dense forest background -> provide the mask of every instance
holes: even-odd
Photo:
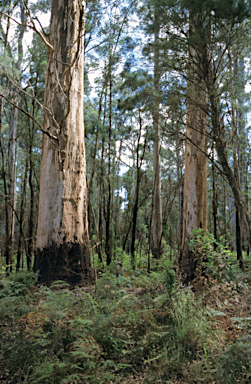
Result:
[[[250,206],[250,77],[251,73],[250,50],[250,1],[242,0],[130,0],[95,0],[86,2],[84,33],[84,106],[86,165],[86,194],[91,262],[95,284],[88,288],[74,288],[57,281],[51,288],[43,286],[37,289],[32,271],[36,250],[39,204],[42,134],[54,139],[43,127],[46,66],[51,54],[48,44],[51,0],[1,0],[0,5],[0,270],[1,275],[0,318],[4,328],[0,353],[0,382],[7,383],[133,383],[137,382],[186,383],[248,383],[250,379],[250,261],[251,229]]]
[[[182,236],[184,189],[184,163],[185,153],[188,87],[188,72],[191,65],[189,27],[189,5],[184,2],[170,3],[166,1],[146,2],[111,2],[87,1],[85,40],[85,133],[87,168],[89,234],[91,245],[108,264],[124,251],[139,260],[147,260],[149,252],[158,253],[154,241],[155,216],[161,216],[161,250],[176,258],[180,255]],[[43,104],[47,49],[38,35],[34,31],[32,41],[27,47],[32,32],[30,28],[19,25],[1,13],[1,124],[1,250],[10,269],[31,268],[36,239],[39,187],[43,112],[39,103]],[[190,4],[202,13],[211,7],[211,33],[208,51],[215,78],[216,99],[220,123],[221,144],[229,167],[237,180],[243,198],[249,211],[249,188],[250,184],[249,163],[249,80],[250,76],[249,21],[246,17],[245,1],[236,6],[234,2],[209,2]],[[248,237],[243,217],[239,221],[237,204],[226,173],[215,147],[215,134],[213,126],[212,104],[205,106],[207,117],[205,153],[208,157],[207,168],[207,227],[217,240],[222,239],[235,251],[239,240],[243,244],[238,248],[248,251]],[[2,10],[25,25],[32,15],[39,30],[39,17],[49,20],[50,2],[44,1],[29,5],[25,1],[2,4]],[[162,212],[156,214],[154,202],[159,191],[154,192],[153,179],[159,183]],[[206,29],[209,23],[205,18],[203,35],[200,30],[195,33],[195,39],[205,39],[198,44],[207,44]],[[153,175],[158,155],[161,163],[161,182]],[[229,7],[229,14],[224,13]]]

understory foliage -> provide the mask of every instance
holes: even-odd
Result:
[[[215,279],[219,281],[232,281],[234,277],[233,272],[233,266],[231,263],[231,252],[229,248],[225,243],[222,235],[219,242],[216,241],[211,233],[200,228],[193,230],[193,237],[190,242],[190,248],[195,255],[196,270],[196,274],[200,279],[203,274],[210,281]]]
[[[174,383],[177,379],[181,383],[198,383],[202,381],[206,383],[249,383],[251,375],[250,317],[229,317],[225,309],[231,307],[230,300],[238,297],[239,302],[251,296],[248,283],[250,274],[248,270],[241,272],[233,262],[231,273],[222,273],[222,261],[227,257],[232,260],[233,256],[221,245],[214,251],[208,234],[197,233],[190,245],[199,252],[208,256],[207,273],[210,277],[199,290],[192,287],[185,287],[181,285],[171,261],[165,256],[154,264],[152,273],[147,273],[142,269],[132,270],[124,254],[124,265],[128,265],[123,276],[116,277],[112,264],[105,272],[101,269],[95,287],[71,289],[64,282],[56,282],[50,288],[35,285],[36,275],[19,273],[10,278],[2,277],[0,281],[0,337],[1,341],[0,362],[0,378],[3,383],[115,383],[152,383],[157,382]],[[231,329],[227,321],[231,321],[233,332],[230,336],[226,327]]]

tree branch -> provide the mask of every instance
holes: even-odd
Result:
[[[42,132],[52,139],[56,141],[58,141],[58,137],[43,129],[43,128],[40,123],[38,123],[34,117],[17,105],[9,100],[5,95],[1,94],[0,93],[0,97],[2,97],[9,103],[16,108],[22,112],[27,116],[32,119],[33,122],[38,125],[38,126],[41,131]]]
[[[54,51],[54,49],[52,45],[48,42],[41,32],[37,29],[35,24],[30,14],[30,12],[26,6],[26,9],[30,18],[30,22],[31,24],[26,23],[24,24],[20,23],[18,20],[7,14],[1,11],[0,10],[0,14],[1,14],[6,17],[15,22],[17,25],[25,27],[23,26],[25,26],[31,29],[38,34],[38,35],[46,46],[52,51]]]

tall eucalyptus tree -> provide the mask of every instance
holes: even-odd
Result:
[[[197,228],[207,229],[207,131],[207,113],[206,115],[207,98],[204,81],[204,75],[199,64],[200,60],[200,52],[207,50],[208,36],[210,25],[208,20],[203,12],[199,11],[190,10],[189,24],[189,39],[188,37],[189,52],[187,82],[187,100],[186,123],[186,138],[184,188],[183,228],[181,249],[180,262],[180,266],[183,276],[183,281],[190,281],[195,271],[195,262],[193,253],[189,250],[189,242],[193,235],[192,231]],[[204,39],[198,39],[198,32],[203,30],[205,34]]]
[[[45,96],[44,132],[43,136],[38,223],[36,251],[34,269],[40,271],[40,280],[49,282],[60,279],[73,284],[89,284],[92,280],[89,243],[87,212],[85,147],[84,139],[83,100],[84,28],[85,4],[76,0],[52,0],[52,7],[49,38],[49,47],[46,77]]]

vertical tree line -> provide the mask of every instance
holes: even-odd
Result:
[[[40,282],[51,282],[60,278],[72,284],[93,283],[91,260],[97,254],[102,265],[119,261],[124,251],[131,255],[131,264],[134,269],[143,261],[150,272],[152,257],[154,263],[164,255],[175,259],[185,283],[191,281],[196,274],[196,260],[189,247],[194,229],[208,230],[214,234],[216,248],[218,240],[224,238],[237,253],[239,264],[243,268],[243,252],[249,251],[251,236],[251,222],[249,208],[250,179],[248,121],[249,103],[246,91],[249,69],[244,63],[249,60],[250,53],[248,41],[250,10],[245,1],[210,1],[170,0],[111,2],[87,1],[86,6],[78,1],[42,1],[32,4],[25,0],[14,2],[5,0],[0,7],[0,127],[1,131],[0,144],[1,166],[0,192],[1,262],[8,272],[24,269],[40,270]],[[43,28],[39,18],[50,13],[50,28]],[[33,32],[32,44],[27,48],[25,40]]]

